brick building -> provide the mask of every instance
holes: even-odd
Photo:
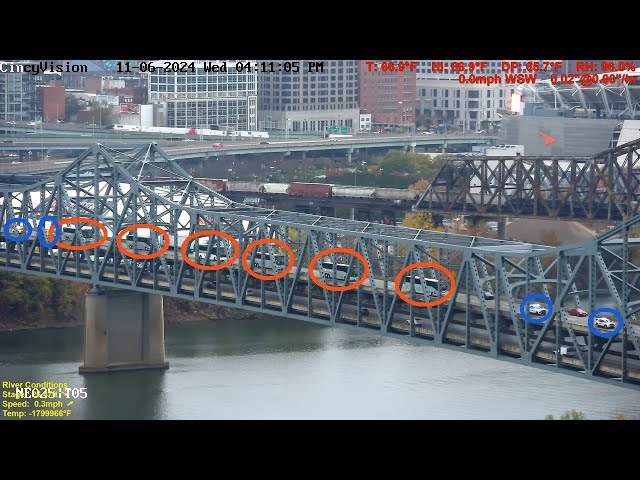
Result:
[[[368,65],[366,61],[360,61],[359,68],[359,106],[362,114],[371,114],[372,118],[373,128],[380,127],[392,127],[396,126],[411,127],[415,126],[416,92],[416,71],[411,72],[408,67],[403,71],[382,71],[381,61],[375,65]]]
[[[65,118],[65,89],[60,80],[56,80],[47,85],[39,87],[39,91],[40,95],[42,118],[44,122],[50,122]]]

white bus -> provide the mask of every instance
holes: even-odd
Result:
[[[256,252],[256,254],[253,263],[254,268],[262,267],[264,257],[264,267],[271,270],[278,269],[282,269],[285,265],[284,256],[280,254],[275,254],[275,267],[272,257],[269,253],[265,253],[264,255],[260,252]]]
[[[413,289],[416,293],[432,297],[438,297],[439,281],[425,277],[425,283],[426,291],[424,291],[422,283],[418,274],[413,277]],[[411,292],[412,277],[407,275],[401,289],[402,293]],[[439,294],[443,296],[446,295],[447,291],[443,289]]]
[[[335,264],[332,262],[322,262],[321,267],[322,276],[326,279],[346,280],[347,274],[349,268],[349,264]],[[355,273],[356,269],[354,265],[351,270],[348,282],[354,282],[358,281],[360,277]],[[333,271],[335,266],[335,272]]]

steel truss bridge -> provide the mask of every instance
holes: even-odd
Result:
[[[510,216],[540,216],[553,218],[621,221],[640,214],[640,138],[588,158],[560,157],[452,157],[443,166],[416,204],[413,210],[424,209],[436,212],[456,212],[471,215]]]
[[[555,248],[510,241],[451,234],[247,206],[233,202],[196,181],[154,143],[133,153],[121,153],[96,143],[62,171],[48,178],[17,177],[0,184],[0,228],[16,217],[27,219],[34,228],[31,236],[14,230],[20,222],[10,222],[0,243],[0,268],[6,271],[79,281],[98,286],[158,294],[347,328],[370,329],[386,335],[458,349],[471,353],[640,389],[640,331],[635,317],[640,309],[640,242],[634,236],[640,223],[638,214],[603,235],[578,244]],[[65,243],[84,250],[69,250],[59,244],[49,249],[36,239],[37,224],[48,214],[62,224],[67,217],[83,217],[104,226],[108,234],[99,246],[100,229],[85,237],[78,228]],[[566,308],[579,307],[594,313],[606,300],[619,317],[616,331],[608,333],[590,328],[591,319],[567,315]],[[345,277],[355,277],[349,286],[337,281],[337,267],[331,267],[335,279],[318,277],[329,290],[309,280],[309,264],[318,255],[326,261],[347,264]],[[546,296],[551,310],[546,320],[522,317],[521,300],[532,294]],[[277,275],[265,264],[266,252],[274,259],[279,250],[276,240],[291,247],[291,269]],[[131,230],[136,247],[118,248],[116,239],[127,226],[146,223],[169,233],[171,249],[157,230]],[[180,238],[202,232],[204,255],[185,253],[191,257],[187,263],[180,251]],[[144,236],[150,249],[142,254],[155,259],[129,259]],[[245,255],[256,273],[280,279],[259,280],[250,275],[241,260]],[[407,302],[393,287],[397,276],[400,285],[408,278]],[[345,252],[319,254],[331,248],[353,249],[365,262]],[[420,294],[430,286],[437,291],[427,299]],[[214,230],[226,234],[214,236],[206,230]],[[431,263],[409,270],[414,263]],[[580,175],[577,162],[572,171]],[[262,249],[262,261],[255,256]]]

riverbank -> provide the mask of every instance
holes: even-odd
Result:
[[[74,327],[78,327],[84,325],[84,319],[80,320],[74,320],[63,322],[50,322],[46,321],[24,322],[15,321],[17,322],[0,321],[0,332],[9,332],[29,330],[52,329],[60,329]]]
[[[220,320],[233,319],[243,319],[256,317],[254,313],[231,308],[204,304],[198,304],[194,301],[187,305],[177,305],[170,301],[165,301],[164,310],[165,320],[165,324],[202,323]],[[71,317],[64,321],[54,321],[45,319],[25,321],[21,320],[9,321],[5,319],[0,320],[0,332],[8,332],[29,330],[52,329],[79,327],[84,325],[84,315],[79,318]]]

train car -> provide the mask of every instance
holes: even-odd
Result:
[[[310,183],[297,183],[295,182],[290,184],[286,193],[293,196],[316,197],[332,197],[332,185],[328,184]]]
[[[359,198],[375,198],[375,188],[354,187],[342,186],[333,186],[332,193],[333,197]]]
[[[288,193],[289,188],[289,184],[281,183],[264,183],[260,188],[260,193],[273,194],[280,194],[284,195]]]
[[[229,181],[226,183],[227,187],[227,191],[232,192],[243,192],[260,193],[263,183],[259,182],[235,181]]]
[[[386,199],[396,201],[417,201],[420,195],[420,192],[416,190],[403,189],[385,188],[376,188],[375,194],[375,198],[380,199]]]
[[[196,178],[197,181],[203,184],[218,193],[222,193],[227,190],[226,185],[227,179],[218,179],[200,178]]]

